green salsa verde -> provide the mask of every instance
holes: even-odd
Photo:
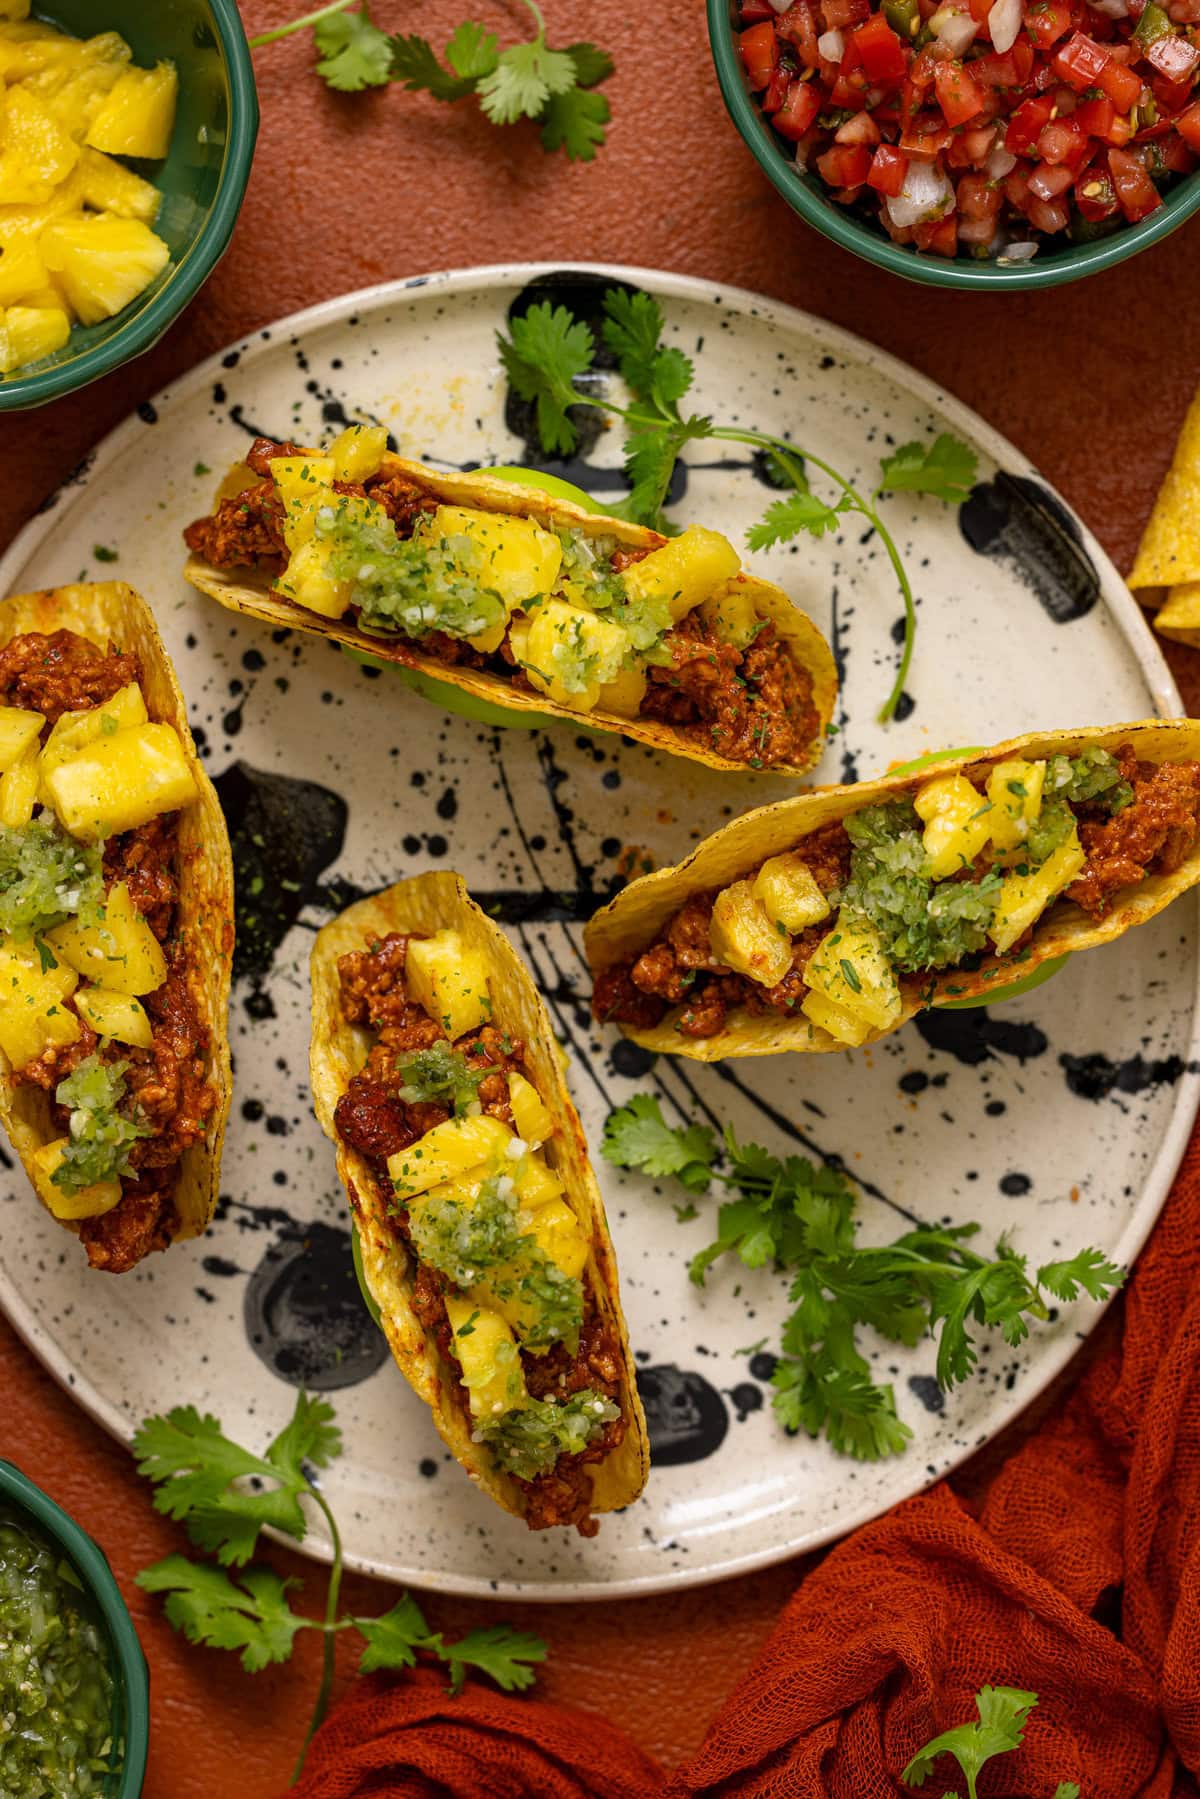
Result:
[[[17,1514],[0,1507],[0,1793],[7,1799],[68,1799],[111,1792],[111,1777],[119,1772],[124,1749],[111,1738],[114,1686],[110,1650],[103,1626],[91,1615],[86,1594],[72,1565]]]

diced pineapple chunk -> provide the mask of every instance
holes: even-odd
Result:
[[[629,597],[634,600],[650,597],[667,600],[673,620],[677,621],[731,580],[740,570],[740,558],[730,542],[721,534],[696,526],[690,526],[682,533],[623,571],[621,579]]]
[[[31,0],[0,0],[0,20],[9,21],[22,21],[28,19],[30,11]]]
[[[159,814],[180,809],[195,800],[198,792],[178,734],[168,723],[149,723],[97,738],[43,777],[51,804],[65,829],[73,836],[92,840],[135,828]]]
[[[624,717],[636,717],[640,711],[648,686],[648,677],[642,668],[632,667],[623,670],[615,679],[601,685],[597,701],[597,709]]]
[[[174,124],[178,84],[174,65],[165,61],[153,69],[129,68],[122,75],[93,119],[86,140],[92,147],[110,154],[143,159],[161,159],[168,155]]]
[[[38,712],[18,707],[0,706],[0,771],[6,770],[23,757],[32,745],[36,744],[45,721],[44,716]]]
[[[482,555],[476,576],[483,587],[497,593],[510,611],[552,591],[562,563],[562,548],[558,538],[530,519],[457,506],[441,505],[424,531],[435,540],[465,535]]]
[[[43,103],[23,85],[0,91],[0,204],[38,204],[49,200],[56,186],[68,176],[79,157],[79,149]]]
[[[428,1131],[415,1143],[388,1158],[388,1168],[397,1196],[402,1199],[415,1197],[444,1181],[456,1179],[481,1166],[504,1158],[514,1135],[501,1121],[485,1113],[478,1116],[454,1117]]]
[[[0,316],[0,371],[7,373],[48,356],[65,346],[70,337],[70,319],[62,308],[36,308],[13,306]]]
[[[83,198],[88,206],[98,211],[111,213],[119,217],[137,219],[150,226],[154,223],[162,203],[162,192],[131,170],[95,149],[85,147],[81,154],[79,169]]]
[[[529,1153],[521,1158],[512,1171],[515,1188],[522,1209],[531,1212],[559,1197],[564,1190],[562,1181],[547,1165],[541,1156],[535,1153]]]
[[[378,472],[387,449],[387,431],[385,427],[353,424],[346,427],[328,447],[327,453],[334,463],[334,479],[348,483],[362,483]]]
[[[28,304],[29,298],[45,287],[48,281],[48,275],[33,238],[16,238],[0,247],[0,307]]]
[[[466,947],[458,931],[447,929],[427,938],[410,938],[405,963],[406,984],[412,997],[440,1024],[452,1041],[481,1026],[491,1018],[488,963],[483,951]]]
[[[829,902],[807,866],[798,854],[785,853],[765,861],[752,883],[754,895],[771,921],[780,924],[787,933],[797,933],[825,918],[831,910]]]
[[[472,1415],[476,1418],[497,1418],[523,1403],[527,1392],[518,1352],[511,1328],[499,1314],[469,1297],[448,1292],[445,1302],[456,1354],[461,1368],[463,1384],[467,1388]]]
[[[137,682],[126,685],[101,706],[62,714],[53,726],[41,751],[40,761],[42,804],[52,804],[46,781],[51,772],[97,738],[146,723],[148,718],[143,696]]]
[[[149,1018],[139,1000],[131,995],[94,986],[77,989],[75,997],[76,1008],[81,1018],[98,1036],[115,1039],[133,1046],[148,1049],[153,1045],[153,1033]]]
[[[709,928],[709,937],[714,956],[725,965],[767,987],[774,987],[791,970],[792,946],[787,933],[779,929],[760,904],[749,881],[743,880],[733,884],[718,894],[713,906]]]
[[[334,546],[314,539],[303,543],[293,550],[286,568],[275,584],[279,592],[309,610],[323,616],[335,619],[341,618],[350,606],[353,589],[353,582],[334,579],[328,572]]]
[[[801,1011],[817,1026],[823,1029],[839,1041],[851,1047],[861,1045],[871,1031],[871,1025],[865,1017],[853,1015],[818,991],[810,990],[801,1005]]]
[[[33,943],[9,942],[0,948],[0,1048],[14,1069],[22,1069],[52,1047],[75,1042],[82,1033],[78,1018],[62,1003],[75,989],[78,977],[74,969],[60,962],[43,970],[39,948]]]
[[[70,53],[56,59],[46,58],[43,67],[28,78],[26,85],[47,108],[75,143],[81,145],[91,124],[129,62],[130,50],[117,33],[106,32],[84,42],[67,40]]]
[[[54,1183],[53,1176],[61,1161],[69,1139],[64,1137],[45,1145],[34,1152],[32,1159],[34,1184],[39,1197],[56,1218],[70,1222],[102,1215],[110,1211],[121,1201],[122,1189],[119,1178],[98,1182],[77,1191],[69,1192]]]
[[[84,203],[79,165],[54,191],[49,199],[40,204],[0,205],[0,242],[9,245],[22,241],[39,245],[42,234],[53,223],[69,215],[79,216]]]
[[[720,640],[733,644],[739,649],[745,649],[757,634],[763,621],[759,617],[750,587],[747,582],[732,580],[701,604],[701,614]]]
[[[1040,815],[1046,767],[1045,761],[1030,762],[1022,759],[1010,759],[996,765],[989,776],[987,791],[993,810],[988,820],[992,842],[1000,852],[1019,848],[1027,836],[1029,827]]]
[[[925,823],[923,838],[931,879],[939,880],[970,866],[989,839],[992,821],[990,804],[963,775],[951,775],[934,779],[920,788],[913,802],[917,814]]]
[[[887,959],[879,932],[865,919],[848,919],[841,913],[832,929],[823,939],[806,966],[805,979],[810,988],[832,1002],[840,1010],[880,1031],[896,1023],[902,1010],[902,998],[894,971]]]
[[[104,989],[135,996],[154,992],[166,978],[165,956],[149,925],[137,910],[126,883],[116,883],[106,895],[103,919],[93,923],[75,917],[48,933],[46,939],[58,960]]]
[[[533,1148],[551,1136],[555,1129],[555,1122],[552,1114],[530,1081],[517,1070],[508,1074],[509,1100],[517,1135]]]
[[[579,1277],[586,1263],[589,1246],[579,1220],[565,1200],[557,1197],[533,1212],[531,1233],[541,1250],[563,1273],[572,1278]]]
[[[1085,865],[1086,857],[1075,829],[1071,835],[1038,867],[1023,873],[1015,870],[1004,877],[995,914],[987,932],[999,952],[1004,953],[1034,924],[1059,893],[1073,881]]]
[[[603,685],[615,681],[631,648],[628,636],[618,625],[591,612],[559,600],[546,600],[536,609],[524,645],[524,666],[532,686],[574,711],[590,711],[597,705]]]
[[[333,458],[327,454],[308,457],[275,457],[270,462],[271,475],[284,506],[284,536],[289,549],[294,551],[313,538],[317,513],[322,506],[331,504],[337,499],[330,485],[335,478]]]
[[[48,269],[60,279],[72,308],[84,324],[93,324],[116,314],[146,290],[167,265],[170,255],[168,245],[140,220],[103,214],[58,219],[48,226],[41,239],[41,253]]]
[[[10,765],[0,777],[0,824],[12,830],[30,823],[39,790],[39,764],[36,744],[30,746],[21,757]]]

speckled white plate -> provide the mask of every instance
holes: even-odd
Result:
[[[284,1421],[297,1383],[333,1390],[347,1449],[328,1479],[352,1564],[425,1587],[541,1598],[603,1597],[719,1578],[810,1548],[875,1515],[953,1466],[1016,1414],[1064,1364],[1099,1314],[1089,1303],[1069,1308],[1015,1352],[985,1339],[979,1376],[943,1401],[932,1380],[933,1350],[871,1345],[915,1439],[899,1459],[860,1466],[776,1427],[769,1406],[769,1357],[738,1352],[776,1335],[786,1296],[777,1274],[718,1268],[703,1293],[688,1284],[685,1264],[712,1232],[713,1205],[677,1223],[671,1195],[599,1163],[652,1430],[655,1464],[645,1495],[588,1544],[561,1532],[532,1535],[479,1497],[448,1458],[359,1305],[332,1151],[311,1117],[307,1087],[307,960],[314,929],[351,895],[432,866],[457,868],[506,922],[534,968],[571,1052],[573,1088],[594,1144],[610,1106],[649,1088],[674,1112],[720,1119],[775,1148],[841,1156],[862,1183],[864,1232],[878,1241],[911,1217],[977,1220],[1038,1261],[1092,1242],[1124,1264],[1147,1236],[1181,1154],[1196,1105],[1196,912],[1190,901],[1005,1009],[935,1014],[865,1053],[705,1068],[648,1059],[590,1024],[578,925],[615,879],[622,846],[643,843],[669,859],[731,812],[786,791],[779,778],[722,776],[573,729],[495,732],[441,712],[321,642],[238,622],[183,583],[180,527],[207,506],[217,475],[257,431],[314,440],[351,413],[387,421],[403,453],[458,464],[522,461],[522,409],[507,402],[493,337],[512,301],[552,271],[525,267],[440,275],[338,299],[262,332],[194,371],[117,430],[27,528],[0,565],[3,592],[113,574],[130,580],[154,603],[233,827],[239,872],[241,950],[231,1018],[237,1082],[218,1217],[205,1240],[155,1257],[123,1279],[93,1275],[7,1163],[0,1214],[0,1298],[25,1339],[93,1414],[124,1440],[144,1415],[185,1400],[216,1411],[235,1435],[262,1442]],[[981,485],[963,509],[897,495],[884,502],[920,595],[920,632],[903,722],[884,731],[873,722],[893,667],[898,600],[883,553],[859,531],[757,559],[820,621],[846,666],[841,728],[819,778],[854,778],[933,747],[995,740],[1026,729],[1124,720],[1181,709],[1164,662],[1118,576],[1093,539],[1011,446],[922,377],[831,325],[751,295],[665,274],[609,270],[660,295],[673,339],[697,359],[696,405],[807,442],[868,483],[886,446],[951,428],[978,449]],[[740,536],[771,496],[751,462],[702,445],[691,451],[676,511]],[[616,432],[564,472],[602,494],[620,489]],[[594,307],[601,282],[579,269],[552,282]]]

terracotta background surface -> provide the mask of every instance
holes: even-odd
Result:
[[[758,172],[723,112],[709,58],[701,0],[670,8],[629,7],[612,0],[549,0],[552,41],[589,37],[615,53],[609,143],[590,167],[544,157],[532,131],[490,129],[470,104],[450,109],[398,91],[335,97],[312,75],[308,33],[256,53],[263,125],[244,210],[230,252],[196,304],[150,354],[70,400],[0,422],[0,544],[4,542],[99,437],[148,394],[227,341],[292,309],[382,279],[451,266],[564,257],[635,262],[735,282],[810,309],[874,340],[933,376],[1007,434],[1083,514],[1122,569],[1128,566],[1200,370],[1200,336],[1194,328],[1200,220],[1118,270],[1044,296],[968,297],[919,288],[877,272],[802,227]],[[181,1534],[154,1514],[125,1452],[80,1412],[0,1323],[1,1446],[105,1545],[134,1613],[153,1670],[154,1735],[146,1799],[259,1799],[284,1787],[316,1680],[317,1639],[303,1640],[290,1666],[248,1678],[230,1657],[184,1646],[131,1584],[136,1569],[183,1544]],[[670,1765],[697,1745],[707,1721],[765,1635],[801,1570],[793,1564],[697,1592],[589,1607],[497,1607],[431,1598],[426,1609],[435,1626],[454,1634],[499,1615],[541,1632],[552,1646],[541,1692],[611,1713],[650,1752]],[[510,39],[525,32],[518,9],[492,0],[429,0],[417,11],[394,0],[375,0],[374,17],[389,29],[422,30],[440,44],[463,16],[478,17]],[[301,10],[300,0],[245,0],[247,31],[265,30]],[[1200,653],[1169,650],[1191,712],[1200,711]],[[387,1589],[352,1577],[345,1598],[357,1610],[386,1609]],[[280,1569],[307,1576],[306,1607],[316,1610],[324,1577],[295,1558],[271,1552]],[[1002,1439],[985,1454],[992,1465],[1007,1447]]]

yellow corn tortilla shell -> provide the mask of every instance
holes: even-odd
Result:
[[[649,1472],[649,1444],[619,1294],[617,1270],[603,1207],[580,1124],[569,1094],[551,1020],[526,968],[500,929],[472,902],[459,875],[433,871],[395,885],[348,908],[318,933],[312,954],[312,1025],[310,1073],[316,1115],[337,1149],[337,1167],[357,1223],[364,1276],[396,1363],[416,1393],[430,1406],[440,1436],[480,1489],[512,1515],[524,1516],[524,1488],[519,1481],[495,1468],[484,1446],[471,1440],[471,1420],[454,1400],[454,1371],[448,1370],[434,1337],[420,1323],[411,1307],[416,1270],[401,1238],[396,1235],[367,1163],[341,1140],[334,1123],[337,1103],[365,1061],[375,1034],[347,1022],[341,1007],[338,958],[394,931],[430,935],[447,928],[459,931],[467,948],[481,950],[489,961],[494,1024],[525,1046],[525,1070],[559,1127],[541,1151],[564,1184],[564,1195],[591,1242],[586,1270],[598,1304],[620,1346],[624,1368],[619,1401],[628,1426],[623,1443],[603,1461],[588,1467],[593,1486],[592,1510],[599,1512],[625,1507],[640,1494]]]
[[[691,894],[723,887],[755,870],[765,859],[793,848],[803,853],[803,837],[862,808],[912,794],[931,778],[962,773],[981,785],[993,763],[1011,758],[1040,759],[1130,743],[1139,759],[1154,763],[1200,761],[1200,722],[1187,719],[1020,736],[984,753],[968,752],[923,770],[818,790],[751,811],[709,836],[679,865],[658,870],[633,882],[588,922],[583,939],[594,975],[648,947]],[[1059,899],[1043,915],[1026,950],[1005,958],[989,954],[973,972],[949,970],[899,978],[904,1007],[895,1025],[868,1033],[867,1044],[891,1032],[931,1003],[979,997],[1029,974],[1049,959],[1107,943],[1154,916],[1200,880],[1200,841],[1173,873],[1153,875],[1119,895],[1106,917],[1095,921],[1071,902]],[[674,1029],[672,1012],[650,1030],[621,1026],[623,1033],[648,1049],[704,1061],[790,1052],[817,1053],[843,1051],[848,1047],[802,1015],[755,1014],[731,1009],[724,1030],[707,1038],[689,1038]]]
[[[447,664],[400,641],[359,629],[350,616],[340,620],[325,618],[273,591],[268,573],[246,569],[235,574],[191,557],[183,573],[194,586],[229,609],[255,617],[272,626],[303,630],[451,685],[513,712],[554,716],[586,728],[615,732],[716,769],[746,771],[746,764],[717,755],[679,727],[657,719],[633,718],[596,709],[586,712],[572,710],[540,692],[515,688],[493,673]],[[443,503],[535,519],[552,530],[556,525],[579,529],[589,536],[609,536],[627,548],[654,548],[663,541],[651,530],[594,513],[537,489],[485,475],[447,473],[389,454],[383,460],[381,474],[410,479]],[[771,622],[797,663],[810,674],[817,727],[803,758],[794,764],[773,763],[772,773],[802,775],[812,768],[822,756],[839,684],[830,648],[813,622],[778,586],[742,572],[734,579],[752,592],[758,616]],[[219,488],[218,500],[238,493],[260,480],[244,465],[236,465]]]
[[[1196,647],[1200,647],[1200,579],[1177,584],[1169,589],[1164,603],[1154,618],[1154,627],[1162,636]]]
[[[1170,468],[1159,491],[1127,582],[1141,603],[1153,607],[1161,603],[1163,589],[1170,590],[1165,597],[1169,603],[1180,597],[1180,591],[1200,582],[1200,391],[1196,393],[1187,413]],[[1178,637],[1179,631],[1169,627],[1164,634]],[[1160,613],[1155,628],[1164,628]],[[1193,637],[1183,637],[1180,641],[1193,642]]]
[[[177,1222],[172,1241],[202,1235],[212,1216],[218,1196],[221,1147],[231,1098],[228,1005],[234,933],[233,871],[227,829],[217,795],[198,756],[189,726],[185,698],[147,602],[127,584],[115,581],[77,584],[11,597],[0,604],[0,646],[25,633],[70,630],[102,647],[137,653],[141,670],[140,684],[150,719],[170,724],[178,733],[199,797],[179,814],[179,916],[181,937],[189,949],[190,991],[209,1038],[208,1077],[219,1095],[202,1140],[183,1152],[174,1197]],[[51,1124],[50,1097],[37,1086],[14,1087],[7,1079],[0,1080],[0,1118],[28,1174],[34,1152],[60,1134]],[[0,1072],[7,1077],[11,1066],[0,1050]],[[78,1222],[57,1221],[78,1234]]]

